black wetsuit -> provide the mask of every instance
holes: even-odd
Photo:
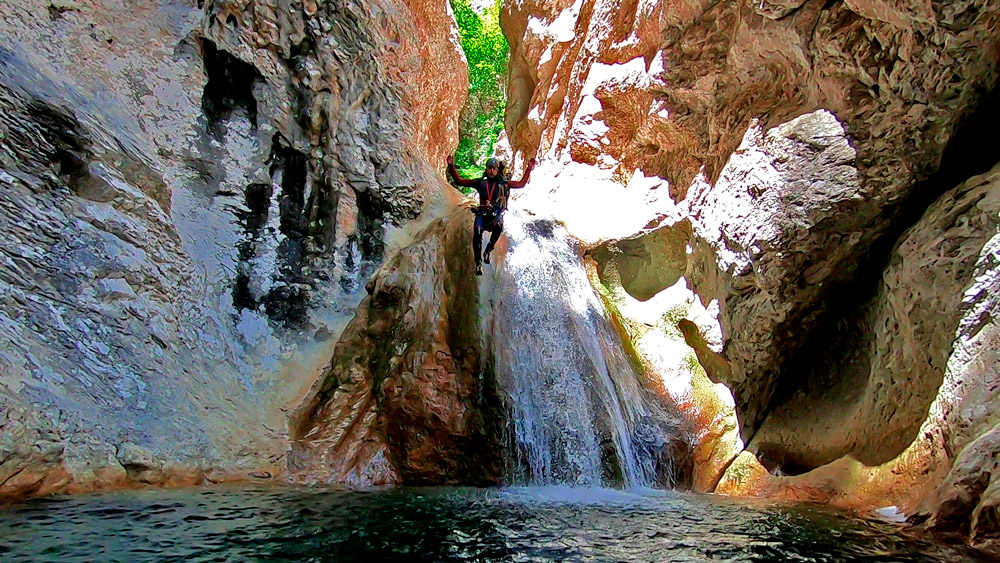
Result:
[[[485,251],[487,263],[489,261],[488,256],[492,251],[503,230],[503,214],[506,203],[507,193],[507,187],[502,177],[491,179],[485,177],[476,182],[475,188],[479,196],[480,203],[479,207],[474,209],[475,215],[473,246],[475,261],[478,267],[481,261],[482,251],[482,239],[484,231],[489,231],[491,235]]]
[[[447,171],[456,185],[460,187],[475,189],[479,196],[479,206],[473,210],[476,215],[474,227],[473,247],[477,274],[481,273],[481,262],[485,259],[488,264],[490,255],[503,230],[503,215],[511,188],[524,188],[535,163],[534,159],[530,160],[527,170],[521,180],[506,181],[502,173],[503,167],[498,165],[498,177],[492,178],[485,176],[478,179],[465,179],[459,175],[453,161],[449,158]],[[485,257],[481,255],[483,231],[488,231],[492,234],[487,245]]]

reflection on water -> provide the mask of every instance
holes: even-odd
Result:
[[[936,544],[915,531],[846,516],[830,509],[811,505],[781,506],[735,502],[723,498],[647,490],[623,491],[546,487],[501,489],[404,489],[364,492],[325,491],[313,489],[222,489],[175,491],[148,491],[35,500],[0,509],[0,560],[7,561],[363,561],[778,561],[975,561],[975,555],[963,548]]]

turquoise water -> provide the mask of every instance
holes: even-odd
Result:
[[[0,508],[0,559],[4,561],[350,561],[657,561],[698,562],[739,561],[977,561],[975,554],[965,548],[940,544],[915,530],[854,517],[817,505],[779,505],[654,490],[626,491],[545,487],[498,489],[398,489],[364,492],[287,488],[253,489],[227,488],[135,492],[40,499]]]

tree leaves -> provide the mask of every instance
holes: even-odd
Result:
[[[478,163],[491,156],[497,139],[503,128],[503,120],[506,103],[505,79],[508,71],[509,47],[499,24],[500,0],[495,0],[482,14],[477,14],[470,5],[470,0],[450,0],[459,29],[460,41],[467,58],[469,69],[469,96],[460,126],[460,143],[455,155],[456,165],[464,176],[477,176],[483,172]]]

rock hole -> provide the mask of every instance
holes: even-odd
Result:
[[[389,208],[384,201],[369,191],[357,193],[358,213],[358,241],[363,259],[377,262],[382,260],[384,249],[384,218]]]
[[[292,90],[292,102],[295,109],[294,116],[296,123],[306,131],[313,129],[313,104],[314,92],[307,86],[300,84]],[[308,69],[307,60],[315,50],[315,45],[312,39],[307,37],[299,43],[291,45],[287,62],[288,66],[297,77],[308,76]]]
[[[87,165],[81,154],[74,151],[58,147],[52,156],[52,161],[56,166],[56,173],[68,183],[71,188],[80,180],[87,175]]]
[[[245,210],[237,210],[236,216],[244,231],[243,239],[237,246],[239,261],[233,293],[233,303],[236,310],[249,309],[254,310],[259,306],[250,288],[250,264],[255,254],[256,244],[260,239],[263,229],[267,222],[272,191],[271,184],[249,184],[245,189]]]
[[[258,81],[263,80],[263,76],[254,66],[243,61],[223,50],[218,49],[214,42],[202,38],[204,65],[208,80],[203,91],[202,108],[212,128],[222,120],[228,117],[236,110],[242,110],[247,116],[253,126],[257,127],[257,102],[253,94],[253,86]]]

